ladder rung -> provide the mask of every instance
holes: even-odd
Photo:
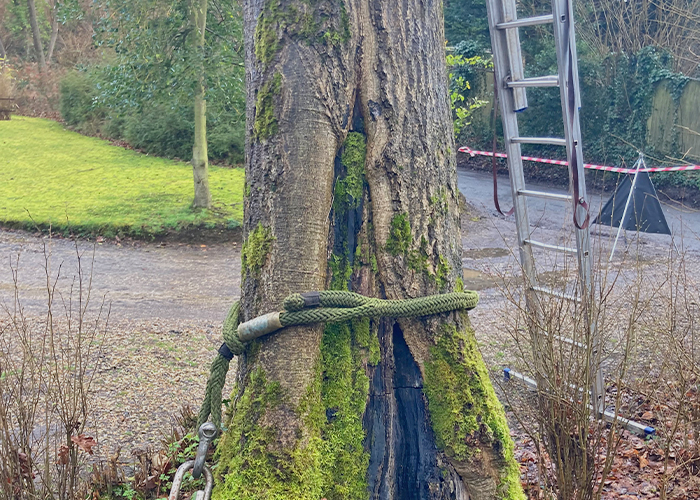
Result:
[[[540,292],[559,298],[566,300],[569,300],[577,302],[581,302],[580,298],[576,297],[576,296],[560,292],[543,287],[538,286],[534,286],[530,288],[534,291]]]
[[[563,253],[576,254],[579,252],[574,248],[548,244],[533,240],[527,239],[523,242],[535,247],[556,251],[562,252]]]
[[[541,77],[527,78],[520,80],[507,82],[506,84],[508,88],[515,88],[538,87],[559,87],[559,77],[555,75]]]
[[[568,195],[558,194],[541,191],[528,190],[524,189],[517,190],[518,195],[534,197],[562,201],[572,201],[572,196]]]
[[[532,26],[545,24],[553,22],[553,15],[551,14],[539,16],[519,19],[514,21],[505,22],[496,24],[496,28],[501,29],[517,28],[522,27]]]
[[[514,143],[529,144],[534,144],[553,145],[566,147],[567,143],[565,139],[548,137],[548,138],[540,137],[542,138],[534,137],[513,137],[510,141]]]
[[[586,346],[582,343],[573,340],[568,338],[557,335],[552,335],[552,338],[561,342],[566,343],[579,348],[585,348]]]

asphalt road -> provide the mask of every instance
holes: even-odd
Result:
[[[672,206],[670,200],[662,200],[662,207],[673,236],[641,233],[638,240],[642,244],[665,249],[674,242],[676,246],[682,247],[690,253],[700,252],[700,211]],[[571,221],[571,208],[569,203],[528,197],[528,211],[533,233],[556,231],[559,236],[568,232],[573,233],[573,225]],[[493,199],[493,181],[490,173],[463,169],[458,169],[458,185],[468,202],[486,216],[498,219],[503,219],[495,210]],[[608,245],[610,238],[614,238],[617,231],[606,226],[591,225],[592,246],[604,243]],[[509,179],[505,177],[499,177],[499,200],[502,210],[507,210],[512,206]],[[591,192],[589,196],[592,209],[592,218],[596,216],[612,193],[603,193]],[[555,193],[566,194],[564,189],[531,183],[526,186],[530,189],[542,190]],[[502,226],[503,236],[507,236],[508,226],[515,235],[515,217],[511,216],[504,219],[508,224]],[[621,236],[621,242],[617,245],[624,245],[624,236],[629,244],[636,241],[636,235],[629,231]],[[536,238],[540,241],[549,242],[542,239]]]

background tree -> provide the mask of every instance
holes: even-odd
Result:
[[[192,158],[194,181],[194,198],[193,207],[198,208],[209,208],[211,204],[211,197],[208,179],[208,158],[206,126],[205,73],[204,54],[207,12],[207,0],[192,0],[192,5],[194,32],[193,31],[195,54],[198,62],[194,95],[194,141]]]
[[[27,0],[28,9],[35,54],[41,70],[43,71],[46,67],[46,61],[43,48],[37,17],[35,2],[34,0]]]
[[[242,161],[243,153],[244,86],[240,5],[233,1],[212,0],[207,2],[206,19],[199,17],[203,31],[198,30],[193,14],[203,6],[198,0],[103,0],[100,5],[104,11],[96,25],[100,47],[107,55],[104,63],[92,67],[87,74],[95,91],[93,101],[107,116],[102,131],[103,135],[124,139],[134,146],[153,154],[182,158],[193,158],[195,137],[195,95],[206,88],[206,102],[202,111],[200,132],[206,127],[207,152],[198,147],[199,157],[222,159],[234,164]]]
[[[242,304],[243,321],[280,308],[284,297],[291,293],[325,289],[352,289],[365,295],[395,299],[421,296],[461,288],[461,244],[454,147],[445,62],[442,4],[428,1],[249,0],[244,3],[247,99],[247,180],[244,225]],[[496,398],[465,312],[415,319],[367,319],[339,325],[294,327],[254,342],[240,358],[235,402],[220,449],[218,498],[361,499],[370,498],[443,499],[524,498],[503,409]]]

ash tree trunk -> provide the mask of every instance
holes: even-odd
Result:
[[[326,289],[348,289],[370,296],[393,299],[416,297],[461,289],[461,244],[454,144],[445,65],[442,2],[430,0],[245,0],[244,9],[247,95],[247,143],[242,293],[242,320],[280,309],[287,294]],[[239,359],[238,379],[219,452],[218,482],[215,499],[524,499],[504,412],[493,391],[465,312],[412,319],[365,319],[342,324],[287,328],[253,342]]]

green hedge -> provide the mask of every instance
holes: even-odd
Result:
[[[193,102],[188,102],[180,95],[175,98],[168,98],[167,94],[157,95],[151,100],[143,99],[142,103],[125,102],[120,107],[104,101],[100,92],[109,84],[101,79],[110,72],[97,69],[90,71],[71,71],[60,82],[60,112],[65,123],[77,131],[93,135],[99,135],[115,140],[123,140],[133,147],[152,155],[187,160],[191,158],[194,138],[194,121]],[[219,160],[231,164],[239,164],[243,162],[244,142],[244,119],[241,113],[230,109],[216,99],[221,96],[216,93],[208,103],[207,131],[210,160]]]

